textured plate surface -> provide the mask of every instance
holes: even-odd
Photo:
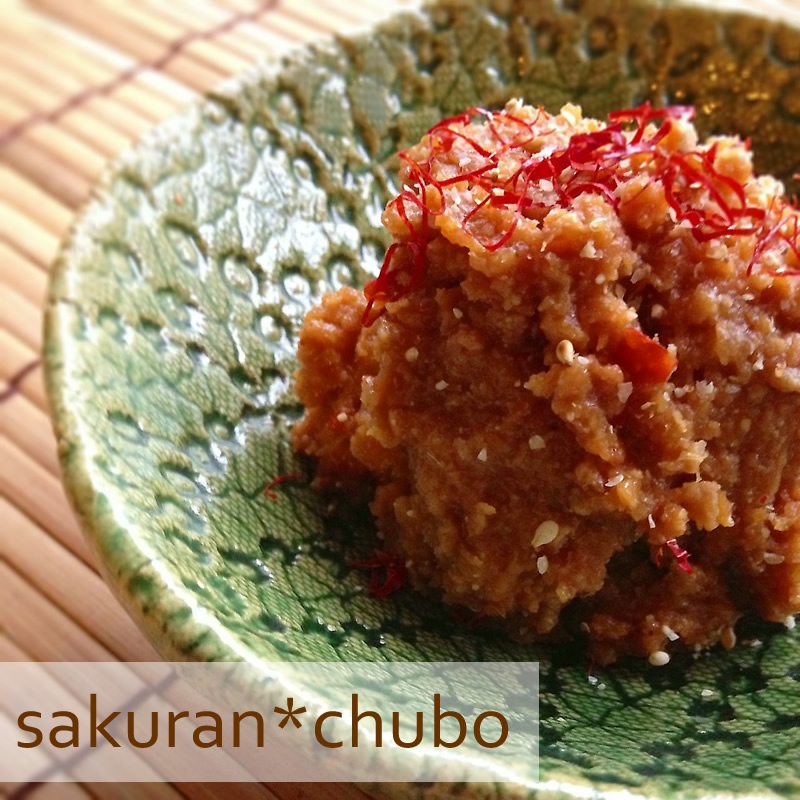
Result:
[[[620,791],[654,797],[800,795],[800,640],[780,626],[753,626],[739,635],[750,642],[730,652],[678,656],[664,669],[633,663],[590,673],[577,654],[546,647],[514,647],[478,629],[458,625],[433,601],[423,603],[406,591],[380,602],[367,593],[364,573],[346,567],[347,560],[372,551],[368,521],[326,521],[318,500],[299,478],[274,487],[274,500],[263,493],[272,477],[306,470],[288,447],[287,430],[301,411],[291,389],[296,334],[305,309],[329,288],[362,281],[376,269],[387,241],[378,218],[396,180],[393,154],[440,119],[475,104],[497,106],[513,95],[556,111],[565,101],[578,102],[590,116],[643,101],[695,103],[702,132],[729,131],[752,137],[758,168],[789,179],[800,167],[800,33],[776,23],[677,5],[655,6],[610,0],[549,2],[473,0],[400,17],[365,37],[339,40],[253,72],[154,132],[113,167],[78,222],[57,264],[48,313],[47,359],[50,392],[67,488],[112,586],[166,658],[219,660],[538,660],[542,663],[542,796]],[[474,793],[457,787],[394,787],[403,796]],[[480,796],[507,796],[512,789],[498,786]]]

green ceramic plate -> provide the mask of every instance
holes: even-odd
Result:
[[[515,95],[556,110],[565,101],[579,102],[590,116],[642,101],[694,103],[704,132],[734,131],[752,138],[758,167],[790,179],[800,166],[800,32],[778,23],[678,5],[659,6],[614,0],[475,0],[399,17],[367,36],[336,41],[301,53],[276,66],[255,70],[154,132],[110,170],[73,231],[55,270],[47,319],[48,379],[67,488],[113,588],[165,657],[176,660],[540,660],[542,797],[615,797],[800,796],[800,640],[781,626],[741,625],[740,646],[730,652],[677,655],[665,669],[632,662],[589,674],[581,655],[545,647],[520,647],[453,623],[440,607],[403,592],[383,602],[369,596],[363,573],[347,567],[348,559],[372,550],[369,521],[327,522],[318,500],[301,481],[283,483],[272,500],[263,491],[271,477],[305,469],[289,448],[287,430],[302,411],[292,392],[296,334],[305,310],[329,288],[362,281],[375,271],[387,242],[378,217],[396,181],[393,154],[441,118],[476,104],[495,106]],[[433,797],[472,789],[407,786],[394,791]],[[507,796],[511,788],[498,786],[481,796]]]

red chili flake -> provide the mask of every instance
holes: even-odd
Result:
[[[677,365],[677,360],[673,354],[657,341],[647,336],[636,328],[628,327],[623,330],[623,337],[613,352],[613,356],[622,369],[633,381],[641,383],[662,383],[667,380]]]
[[[748,267],[748,275],[752,274],[755,266],[763,257],[768,250],[777,248],[783,252],[792,251],[796,259],[800,264],[800,239],[798,235],[798,219],[796,215],[788,217],[782,216],[782,208],[772,214],[777,217],[777,221],[773,221],[768,227],[766,221],[759,234],[752,258]],[[770,274],[777,276],[800,276],[800,269],[794,269],[782,268],[765,270]],[[784,209],[786,204],[777,204],[774,199],[768,211],[773,212],[776,205],[782,205]]]
[[[272,500],[278,500],[278,494],[272,490],[277,486],[290,481],[303,481],[307,480],[307,474],[300,472],[294,472],[280,475],[270,480],[264,489],[264,493],[266,497]]]
[[[692,574],[693,570],[689,562],[689,553],[678,544],[677,540],[673,538],[665,542],[666,547],[672,552],[676,559],[680,569],[689,574]]]
[[[377,550],[372,558],[368,559],[348,562],[348,566],[372,570],[369,582],[369,589],[372,595],[379,598],[385,598],[397,591],[406,583],[407,573],[404,561],[400,557],[389,554],[383,551]]]

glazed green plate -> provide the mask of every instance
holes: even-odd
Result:
[[[800,796],[800,640],[784,627],[743,623],[735,650],[675,655],[667,668],[629,662],[589,674],[587,662],[572,650],[512,645],[480,629],[458,624],[436,603],[404,591],[380,601],[367,592],[367,575],[347,564],[375,547],[369,519],[331,519],[301,477],[263,490],[277,476],[308,471],[289,448],[288,431],[302,411],[292,390],[297,332],[305,311],[324,291],[374,275],[388,240],[380,225],[381,210],[396,186],[396,150],[418,139],[436,121],[473,105],[498,106],[514,95],[555,110],[569,100],[595,116],[642,101],[694,103],[702,132],[736,132],[752,139],[758,169],[789,179],[800,169],[800,32],[779,23],[692,7],[603,0],[474,0],[402,15],[365,36],[336,40],[248,74],[159,128],[113,166],[77,223],[57,263],[47,317],[47,356],[49,387],[67,489],[112,587],[163,655],[171,660],[516,660],[541,662],[541,797],[618,797]],[[406,796],[474,795],[471,787],[406,785],[391,790]],[[480,796],[509,796],[513,786],[482,787]]]

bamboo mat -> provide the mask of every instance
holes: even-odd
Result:
[[[140,661],[161,660],[103,583],[61,488],[54,438],[50,426],[39,357],[42,342],[41,317],[49,270],[64,234],[106,161],[154,124],[258,58],[271,57],[335,31],[355,31],[398,9],[416,4],[410,0],[168,0],[0,0],[0,661]],[[0,785],[0,797],[90,799],[265,797],[270,800],[366,800],[359,788],[342,784],[180,784],[75,784]]]

